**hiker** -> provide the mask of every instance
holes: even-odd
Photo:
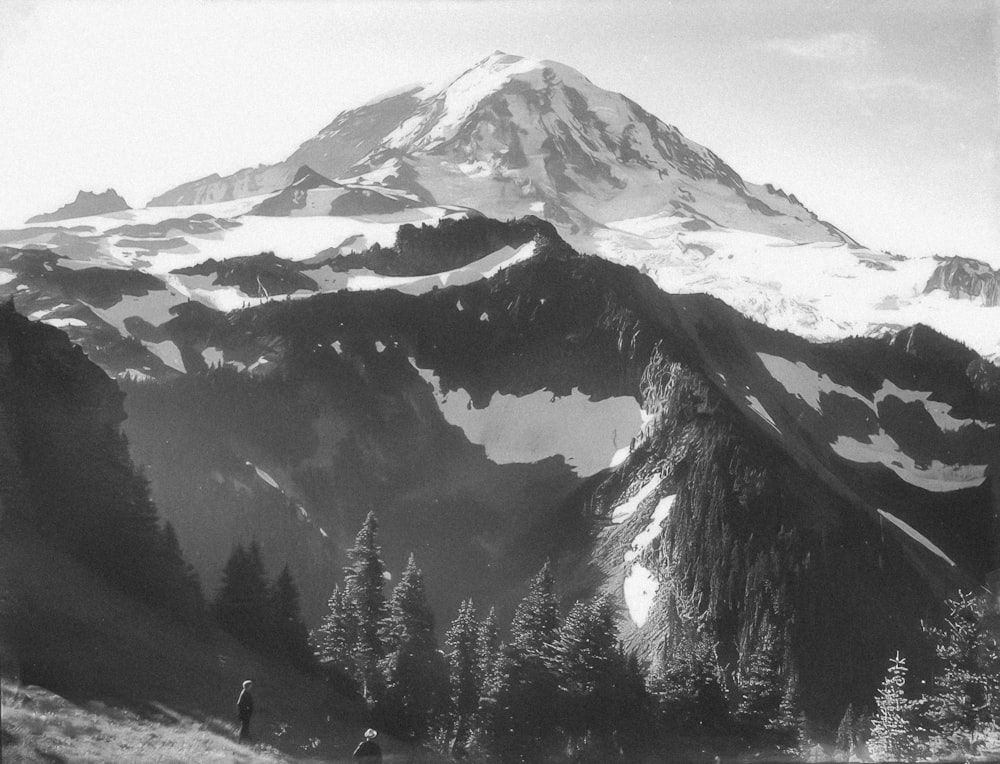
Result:
[[[237,703],[238,717],[241,724],[239,735],[239,741],[250,741],[250,721],[254,708],[254,704],[251,689],[253,684],[251,680],[245,680],[242,685],[243,689],[239,696]]]
[[[369,764],[381,764],[382,760],[382,755],[380,747],[375,741],[377,733],[374,729],[368,728],[364,734],[365,740],[360,743],[353,754],[353,758],[363,762],[369,762]]]

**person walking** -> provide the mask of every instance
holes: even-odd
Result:
[[[361,762],[366,762],[369,764],[381,764],[382,760],[382,753],[379,745],[375,741],[377,733],[374,729],[368,728],[364,734],[365,739],[360,743],[353,754],[353,758]]]
[[[238,717],[241,724],[239,735],[239,741],[250,741],[250,722],[254,708],[254,703],[251,691],[253,683],[250,679],[243,682],[242,689],[237,702]]]

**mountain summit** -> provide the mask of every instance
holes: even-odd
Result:
[[[113,189],[107,189],[104,193],[99,193],[81,190],[74,201],[63,206],[54,212],[41,214],[32,217],[26,222],[30,224],[45,223],[63,220],[122,211],[131,209],[124,199]]]
[[[152,201],[153,205],[175,205],[227,200],[286,187],[303,164],[333,179],[384,185],[413,194],[426,201],[467,205],[493,217],[542,214],[571,235],[611,221],[666,212],[691,218],[698,225],[726,227],[798,240],[856,243],[845,234],[817,217],[794,198],[769,185],[752,185],[710,150],[694,142],[626,97],[600,88],[575,69],[555,61],[531,59],[496,51],[440,89],[413,87],[344,113],[280,164],[243,170],[222,179],[215,175],[175,188]]]

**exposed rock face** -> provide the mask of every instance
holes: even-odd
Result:
[[[65,205],[54,212],[37,215],[28,220],[27,224],[43,223],[109,213],[131,209],[122,197],[111,188],[102,193],[97,193],[81,190],[74,201]]]
[[[951,298],[976,300],[987,306],[1000,306],[1000,271],[994,270],[986,263],[968,258],[956,257],[940,258],[941,262],[935,270],[924,289],[925,294],[935,290],[946,291]]]

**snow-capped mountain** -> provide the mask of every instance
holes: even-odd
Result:
[[[554,61],[537,60],[495,52],[440,89],[413,88],[345,113],[278,165],[243,170],[225,178],[214,176],[181,186],[154,199],[153,205],[173,205],[225,200],[281,189],[303,163],[332,178],[352,176],[356,181],[386,185],[415,193],[426,201],[458,202],[500,219],[538,213],[573,233],[590,230],[596,224],[669,210],[709,224],[778,235],[796,240],[853,242],[847,235],[817,218],[793,197],[771,187],[747,183],[724,161],[622,95],[598,88],[576,70]]]
[[[793,194],[745,181],[721,159],[622,95],[600,89],[578,72],[561,64],[496,53],[441,87],[408,87],[344,112],[280,163],[194,181],[158,197],[145,209],[58,220],[0,234],[0,246],[57,251],[64,266],[137,269],[163,280],[172,271],[268,252],[295,263],[392,244],[398,227],[478,214],[504,219],[529,214],[549,220],[574,247],[647,272],[666,292],[712,294],[762,323],[819,341],[890,333],[920,322],[964,342],[987,358],[1000,358],[992,282],[995,264],[910,257],[868,250],[802,206]],[[201,280],[191,287],[191,276],[168,279],[173,302],[190,299],[227,311],[271,296],[260,289],[241,290]],[[16,270],[0,265],[0,295],[27,285],[13,281]],[[130,300],[122,318],[143,316],[140,302]],[[29,313],[70,303],[44,300]],[[54,312],[45,321],[75,318]],[[335,287],[319,280],[317,291]],[[21,288],[21,300],[35,293]]]

